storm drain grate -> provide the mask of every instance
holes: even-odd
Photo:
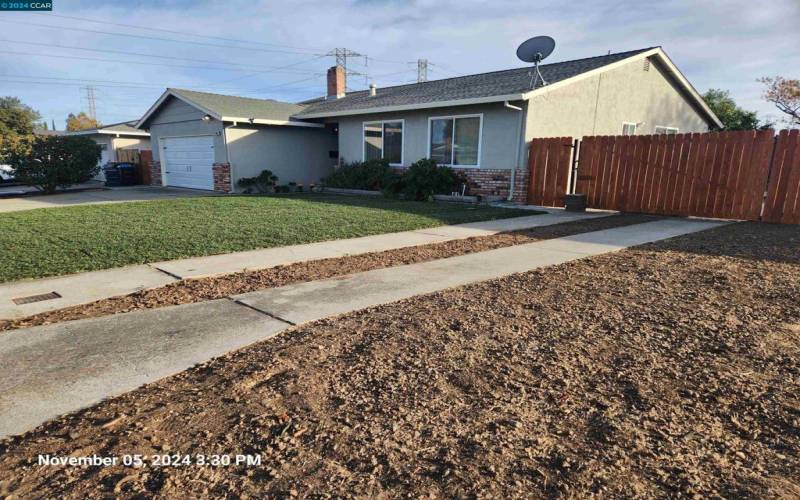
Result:
[[[47,293],[11,299],[16,305],[20,305],[27,304],[49,300],[61,298],[61,295],[54,291]]]

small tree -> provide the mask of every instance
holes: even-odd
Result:
[[[800,125],[800,80],[794,79],[786,79],[780,76],[772,78],[766,77],[758,80],[767,86],[762,98],[773,103],[780,111],[788,115],[788,121],[793,125]]]
[[[725,130],[749,130],[770,127],[769,123],[761,124],[756,112],[745,110],[737,105],[731,96],[729,91],[720,89],[710,89],[702,96],[707,104],[722,122]]]
[[[67,131],[78,131],[99,128],[100,124],[97,120],[87,115],[83,112],[81,112],[77,115],[69,113],[67,120]]]
[[[0,137],[6,137],[10,135],[22,135],[31,134],[34,129],[36,121],[40,119],[40,114],[36,111],[21,102],[19,98],[9,96],[7,97],[0,97]]]
[[[264,193],[271,192],[274,188],[279,178],[269,170],[263,170],[258,176],[249,178],[241,178],[237,181],[237,185],[244,190],[244,192],[249,194],[254,191],[258,193]]]
[[[11,165],[14,177],[18,182],[35,187],[47,193],[53,193],[58,188],[65,188],[71,185],[87,181],[97,174],[99,168],[97,163],[101,155],[101,147],[88,137],[64,136],[20,136],[6,138],[3,142],[0,156]]]

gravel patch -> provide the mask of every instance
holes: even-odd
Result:
[[[659,218],[645,215],[616,215],[607,217],[567,223],[493,235],[345,257],[316,260],[261,270],[237,273],[207,278],[185,280],[156,288],[12,320],[0,320],[0,331],[16,329],[141,310],[212,300],[263,289],[278,287],[299,282],[317,280],[371,270],[438,259],[593,231],[652,221]]]
[[[312,323],[45,425],[25,435],[0,442],[0,495],[84,497],[220,496],[455,497],[653,496],[795,497],[800,491],[800,227],[740,223],[644,246],[398,302]],[[119,455],[165,453],[258,453],[264,458],[260,467],[47,467],[35,465],[37,454]]]

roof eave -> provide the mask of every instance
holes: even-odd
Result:
[[[147,121],[161,106],[167,98],[171,96],[180,100],[218,120],[222,120],[222,117],[218,114],[208,109],[170,89],[166,89],[164,93],[159,98],[137,122],[134,126],[136,128],[142,128]]]
[[[285,126],[292,126],[312,128],[325,128],[324,124],[309,122],[286,120],[264,119],[260,119],[240,117],[232,117],[224,116],[220,119],[224,122],[245,123],[264,125]]]
[[[301,119],[324,118],[340,116],[358,115],[399,111],[446,107],[497,102],[523,100],[525,94],[518,93],[516,94],[509,94],[476,98],[439,101],[417,104],[398,105],[356,109],[339,111],[312,113],[304,113],[295,115],[296,118]]]

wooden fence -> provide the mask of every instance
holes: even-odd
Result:
[[[564,206],[564,198],[567,192],[567,185],[573,148],[573,139],[568,137],[534,139],[530,142],[529,167],[530,172],[527,199],[528,204],[543,206]]]
[[[800,131],[796,130],[788,131],[783,129],[777,138],[773,155],[762,220],[769,222],[796,224],[800,224]]]
[[[575,188],[573,192],[586,194],[588,207],[653,214],[753,220],[786,223],[800,223],[800,132],[783,130],[776,138],[774,130],[764,130],[639,136],[600,136],[584,137],[579,144]],[[572,147],[570,138],[534,139],[531,144],[528,203],[549,206],[562,206],[567,187]]]

